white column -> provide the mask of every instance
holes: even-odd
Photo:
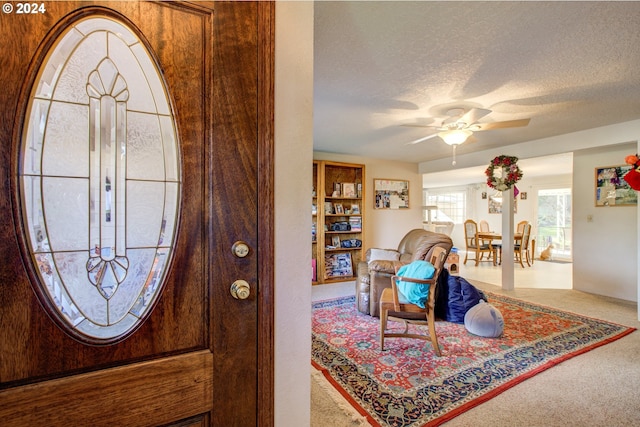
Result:
[[[514,290],[514,201],[514,189],[510,188],[502,192],[502,265],[502,290]]]

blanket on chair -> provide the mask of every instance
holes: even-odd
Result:
[[[398,280],[396,283],[398,287],[398,291],[407,299],[407,301],[420,307],[420,308],[424,308],[428,297],[430,285]],[[435,267],[429,262],[422,260],[417,260],[402,266],[398,271],[397,276],[424,280],[432,278],[435,272]]]

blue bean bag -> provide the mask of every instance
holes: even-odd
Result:
[[[482,291],[478,289],[462,277],[448,274],[447,270],[443,270],[439,276],[438,285],[438,292],[436,298],[436,317],[450,322],[463,324],[465,316],[468,310],[478,304],[480,300],[487,301],[486,297]]]

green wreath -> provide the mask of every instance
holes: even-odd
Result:
[[[518,182],[522,177],[523,173],[517,164],[518,158],[514,156],[501,155],[494,158],[490,163],[485,172],[487,179],[487,185],[490,187],[500,191],[504,191],[510,188]],[[495,172],[497,168],[501,171],[499,176],[495,176]]]

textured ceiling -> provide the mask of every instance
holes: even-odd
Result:
[[[458,148],[458,155],[634,120],[640,118],[640,2],[495,2],[317,1],[315,5],[314,64],[314,150],[412,162],[421,162],[450,157],[452,149],[437,137],[412,146],[409,142],[433,133],[434,129],[401,126],[414,123],[440,125],[452,108],[483,108],[493,110],[480,123],[531,118],[527,127],[476,132],[469,141]]]

